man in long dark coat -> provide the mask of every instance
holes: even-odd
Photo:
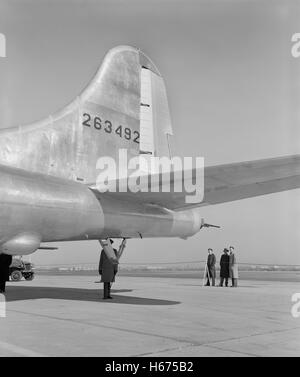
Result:
[[[225,286],[228,287],[228,280],[230,275],[229,266],[229,259],[230,259],[228,254],[229,252],[229,250],[225,248],[223,251],[223,255],[221,256],[220,263],[220,282],[219,286],[223,287],[224,279],[225,281]]]
[[[126,240],[124,239],[123,239],[118,252],[114,247],[113,249],[116,259],[116,261],[114,262],[108,258],[104,250],[105,249],[102,249],[99,264],[99,273],[101,276],[101,281],[104,285],[104,289],[103,290],[104,294],[103,299],[112,299],[111,292],[111,283],[115,282],[115,277],[118,271],[118,260],[120,259],[121,255],[122,254],[126,244]],[[114,240],[110,240],[110,244],[112,244]]]
[[[215,286],[216,269],[215,271],[216,258],[211,248],[208,249],[207,266],[207,272],[206,276],[207,280],[206,286],[210,286],[210,280],[211,278],[212,283],[211,285],[214,286]]]
[[[10,255],[4,254],[0,254],[0,293],[5,293],[6,283],[8,280],[9,282],[9,268],[12,262],[12,256]]]

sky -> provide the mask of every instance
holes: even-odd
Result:
[[[295,1],[268,1],[224,0],[220,1],[162,0],[53,1],[37,0],[0,0],[0,32],[6,36],[7,58],[0,58],[0,128],[26,124],[43,118],[61,108],[75,98],[92,78],[107,51],[112,47],[123,44],[139,47],[155,62],[165,80],[175,137],[176,154],[180,156],[204,156],[206,166],[300,153],[300,60],[291,55],[291,36],[299,31],[300,4]],[[176,239],[130,240],[122,258],[123,263],[150,263],[205,260],[208,247],[212,247],[218,257],[225,246],[234,245],[241,263],[300,264],[300,189],[281,193],[203,208],[203,216],[207,222],[221,225],[221,229],[205,229],[187,241]],[[82,262],[97,263],[100,250],[97,241],[60,243],[58,252],[37,251],[31,259],[38,264],[78,263]]]

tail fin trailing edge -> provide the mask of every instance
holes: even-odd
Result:
[[[138,155],[145,152],[160,156],[170,156],[170,138],[172,134],[172,129],[164,81],[152,61],[142,52],[136,48],[128,46],[119,46],[109,50],[95,76],[76,99],[57,113],[33,124],[0,130],[0,164],[88,183],[95,181],[97,159],[103,156],[117,157],[119,149],[127,149],[129,157]],[[148,123],[146,117],[145,108],[148,113]]]

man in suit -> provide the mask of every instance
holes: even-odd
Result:
[[[223,253],[220,260],[220,282],[219,286],[223,287],[224,279],[225,281],[225,286],[228,287],[228,279],[230,274],[229,271],[229,254],[228,256],[229,250],[226,248],[224,248]]]
[[[215,282],[216,270],[215,271],[216,258],[211,248],[208,249],[207,266],[207,272],[206,276],[207,280],[206,286],[210,286],[210,280],[210,278],[212,282],[211,286],[215,286]]]
[[[4,254],[0,254],[0,293],[5,293],[6,286],[6,282],[9,281],[9,268],[12,262],[12,256],[10,255]]]
[[[112,299],[111,292],[111,284],[115,281],[115,277],[118,271],[118,262],[125,248],[126,244],[126,239],[123,239],[118,252],[114,247],[113,250],[115,256],[115,260],[110,259],[104,249],[107,246],[102,242],[103,246],[99,263],[99,273],[101,276],[101,281],[105,285],[103,290],[104,294],[103,299]],[[110,244],[113,245],[113,240],[110,238]]]
[[[238,285],[238,276],[239,278],[238,271],[238,266],[236,257],[233,246],[231,246],[229,247],[230,253],[229,258],[229,264],[230,276],[232,280],[232,287],[237,287]]]

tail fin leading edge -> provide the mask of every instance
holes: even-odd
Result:
[[[94,183],[96,178],[96,165],[99,157],[108,156],[117,159],[119,149],[127,149],[129,158],[144,153],[156,156],[170,156],[171,152],[170,141],[172,130],[165,87],[163,79],[155,66],[148,57],[139,50],[128,46],[119,46],[109,51],[106,55],[101,66],[89,84],[75,100],[56,114],[36,123],[0,131],[0,164],[12,166],[19,168],[79,181],[87,184]]]

